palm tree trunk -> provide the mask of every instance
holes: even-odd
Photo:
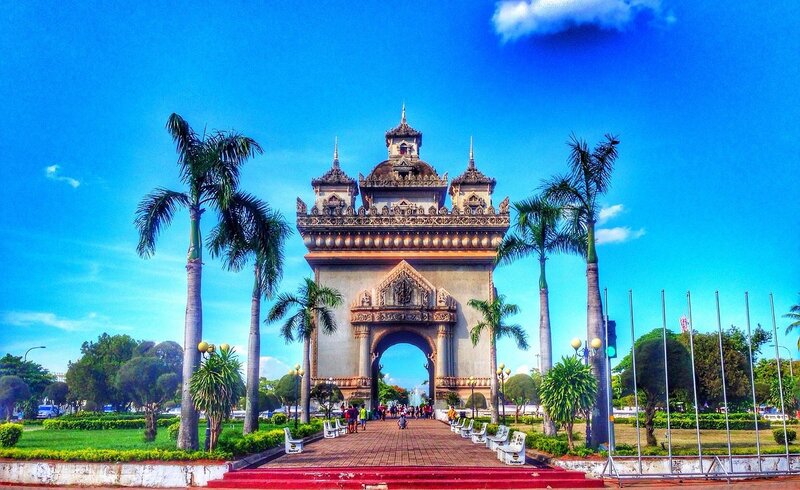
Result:
[[[261,300],[260,277],[260,270],[258,265],[256,265],[253,292],[251,300],[251,314],[248,344],[247,378],[246,383],[246,406],[243,433],[248,434],[258,430],[259,402],[259,378],[260,356],[260,314]]]
[[[200,361],[200,353],[197,348],[202,336],[202,312],[201,289],[202,268],[201,245],[199,230],[200,216],[203,212],[194,206],[190,211],[191,223],[190,245],[188,255],[187,268],[187,301],[185,321],[181,405],[181,421],[178,439],[178,448],[185,450],[198,450],[198,414],[189,388],[191,376],[198,368]]]
[[[490,336],[490,366],[491,370],[490,375],[490,385],[491,407],[491,424],[497,424],[499,419],[498,401],[498,391],[496,371],[497,371],[497,359],[496,344],[494,332],[489,332]]]
[[[587,339],[590,343],[595,337],[603,340],[602,350],[596,355],[590,357],[589,361],[598,385],[596,401],[592,413],[590,448],[597,448],[600,444],[608,442],[608,409],[606,396],[607,386],[605,379],[605,334],[599,283],[599,275],[596,252],[594,250],[594,222],[590,222],[588,227],[589,247],[589,254],[587,258]]]
[[[546,258],[541,256],[540,261],[540,349],[541,369],[541,375],[543,376],[552,368],[552,346],[551,331],[549,309],[549,294],[546,280],[545,267]],[[556,434],[556,426],[545,411],[543,419],[543,429],[546,436],[553,436]]]
[[[301,423],[308,423],[310,419],[309,417],[310,407],[310,378],[311,374],[310,369],[310,338],[306,337],[305,336],[303,346],[303,368],[304,374],[301,379],[301,407],[302,411],[301,418]]]

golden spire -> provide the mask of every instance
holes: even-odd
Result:
[[[336,136],[335,139],[334,151],[333,162],[333,167],[335,168],[339,168],[339,164],[338,143],[338,136]]]

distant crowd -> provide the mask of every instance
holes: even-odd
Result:
[[[371,410],[367,410],[365,404],[358,405],[352,404],[348,407],[342,403],[341,408],[349,433],[357,433],[359,428],[363,431],[366,431],[367,420],[376,420],[385,421],[388,415],[390,418],[398,420],[398,426],[402,429],[407,428],[407,419],[428,419],[433,418],[434,414],[432,405],[428,404],[417,406],[395,404],[388,406],[382,404],[376,407]]]

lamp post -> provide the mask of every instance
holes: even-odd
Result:
[[[332,403],[333,387],[335,383],[332,377],[328,377],[325,382],[327,386],[328,390],[328,397],[327,418],[331,420],[332,410]]]
[[[474,388],[477,382],[477,381],[474,376],[471,376],[468,381],[468,385],[470,386],[471,390],[471,394],[472,414],[472,418],[475,419],[476,415],[476,410],[474,392]]]
[[[201,341],[197,347],[198,351],[200,352],[202,357],[210,356],[214,352],[216,348],[214,344],[209,343],[205,341]],[[208,413],[206,413],[206,424],[205,437],[204,448],[207,452],[210,447],[211,432],[211,428]],[[227,346],[227,344],[222,344],[222,346]]]
[[[777,346],[787,351],[789,358],[788,357],[789,362],[790,376],[792,379],[794,376],[793,377],[792,355],[791,351],[785,346]],[[775,347],[775,345],[771,343],[770,347]]]
[[[583,358],[585,366],[589,366],[589,357],[594,357],[599,354],[599,350],[602,346],[602,341],[598,338],[593,338],[590,342],[586,340],[586,348],[580,349],[583,344],[580,338],[574,337],[570,343],[571,347],[575,350],[575,357],[579,356]],[[587,447],[589,447],[591,436],[591,418],[587,413],[586,420],[586,435],[585,439]]]
[[[299,404],[298,396],[299,382],[304,374],[304,370],[302,369],[300,364],[296,364],[295,369],[290,370],[289,374],[295,376],[295,414],[294,427],[296,430],[298,426]]]
[[[501,363],[498,367],[496,374],[501,384],[501,396],[503,404],[502,408],[503,426],[506,422],[505,411],[505,397],[504,386],[505,382],[509,377],[511,372],[510,368],[506,368],[504,363]]]
[[[44,349],[47,347],[45,346],[36,346],[28,349],[25,353],[23,358],[23,362],[26,362],[27,360],[27,356],[30,351],[36,349]]]

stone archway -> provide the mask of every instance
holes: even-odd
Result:
[[[377,332],[372,347],[371,380],[371,398],[375,404],[379,403],[378,390],[378,382],[382,356],[388,349],[398,344],[410,344],[417,348],[423,353],[427,360],[425,367],[428,373],[427,383],[428,391],[428,396],[431,401],[435,401],[435,392],[434,388],[436,355],[435,346],[421,332],[410,329],[394,329],[388,328],[381,332]]]

